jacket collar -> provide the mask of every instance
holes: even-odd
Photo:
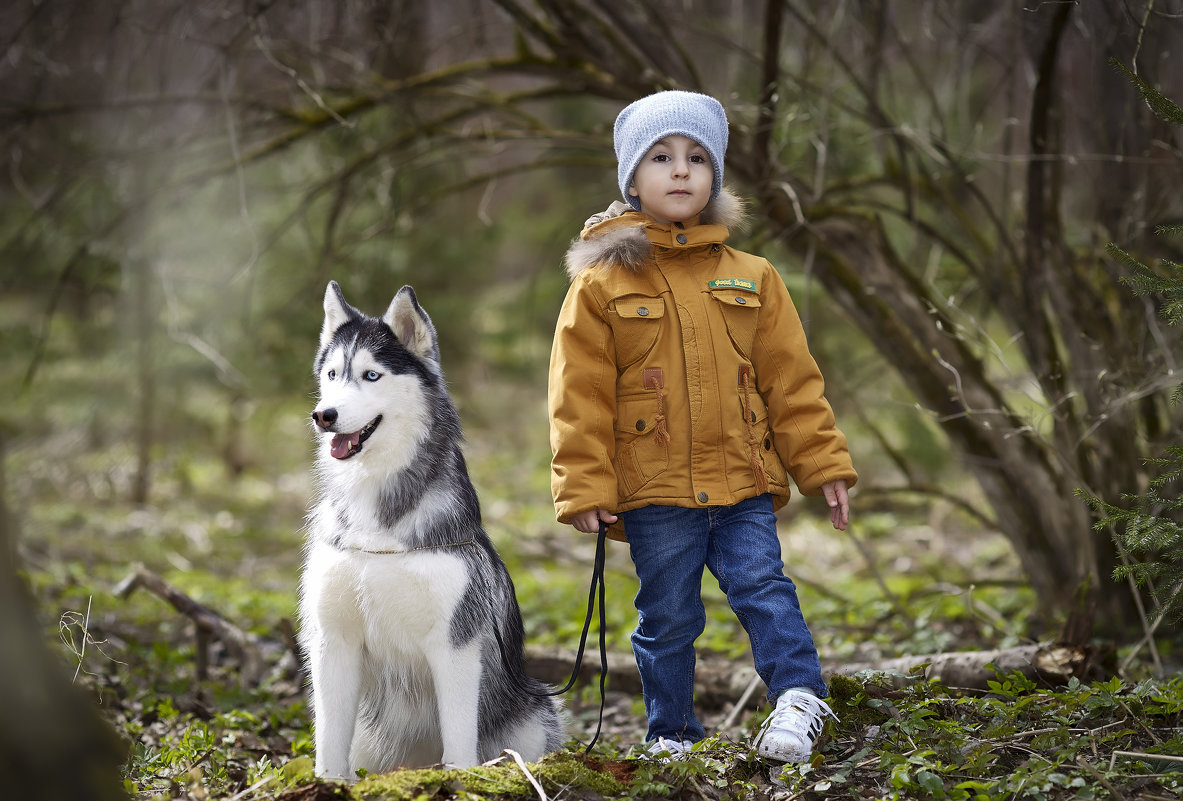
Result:
[[[664,247],[690,246],[724,242],[730,229],[742,225],[746,214],[744,202],[725,187],[717,198],[709,203],[696,220],[686,222],[679,228],[675,224],[661,223],[620,201],[615,202],[605,211],[588,219],[579,238],[573,241],[564,259],[567,274],[573,279],[584,270],[597,265],[605,268],[620,267],[635,271],[640,270],[650,258],[653,246]],[[679,235],[687,237],[685,242],[677,240]]]

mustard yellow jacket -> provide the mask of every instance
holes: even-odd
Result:
[[[841,479],[857,481],[845,439],[826,400],[822,375],[809,351],[801,321],[782,279],[768,261],[724,245],[729,229],[742,215],[741,203],[725,190],[696,220],[665,225],[620,203],[590,220],[565,258],[572,282],[558,318],[550,362],[549,403],[553,493],[558,520],[567,523],[574,515],[597,507],[615,513],[654,504],[690,507],[729,505],[771,491],[777,509],[790,499],[789,474],[804,495],[820,495],[822,484]],[[625,537],[620,522],[608,533],[617,540]]]

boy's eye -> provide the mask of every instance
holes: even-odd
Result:
[[[381,374],[376,371],[372,370],[367,370],[363,375],[364,380],[372,382],[379,380]]]
[[[655,162],[665,162],[670,160],[670,157],[666,154],[657,154],[652,157]]]
[[[707,160],[706,157],[700,154],[694,154],[689,157],[689,160],[693,163],[697,164],[701,164],[706,163]]]

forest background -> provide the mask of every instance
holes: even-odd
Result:
[[[5,626],[20,632],[30,616],[75,685],[109,707],[135,750],[121,777],[133,793],[191,793],[205,780],[161,763],[165,736],[152,726],[230,715],[247,701],[198,687],[178,711],[159,699],[191,689],[197,656],[188,622],[155,597],[118,597],[116,585],[139,565],[264,641],[282,643],[294,610],[303,514],[311,494],[311,368],[325,283],[335,278],[355,305],[377,314],[402,284],[412,284],[440,331],[444,368],[466,427],[469,457],[490,531],[514,572],[532,644],[559,650],[578,638],[591,546],[552,520],[544,387],[550,338],[567,282],[561,256],[584,220],[616,198],[610,123],[624,103],[660,88],[700,89],[722,99],[732,124],[726,181],[750,202],[750,224],[732,242],[771,258],[793,291],[861,474],[849,536],[825,531],[816,501],[796,499],[781,515],[786,558],[828,664],[1065,640],[1128,681],[1178,672],[1178,628],[1160,613],[1164,595],[1112,577],[1132,557],[1086,496],[1122,506],[1152,485],[1155,459],[1180,440],[1181,415],[1171,403],[1183,342],[1163,317],[1163,297],[1126,286],[1131,266],[1105,251],[1112,242],[1149,265],[1180,261],[1181,241],[1155,232],[1183,218],[1181,131],[1153,114],[1129,74],[1169,97],[1183,97],[1183,5],[1177,0],[736,2],[552,0],[242,2],[17,2],[0,9],[0,134],[6,166],[0,182],[0,378],[8,391],[0,428],[0,529],[6,586],[17,569],[32,602],[6,605]],[[610,644],[626,652],[633,594],[626,553],[610,555]],[[712,623],[703,650],[744,665],[747,642],[707,587]],[[13,645],[0,692],[48,673]],[[277,764],[309,747],[294,734],[266,754]],[[282,729],[308,734],[296,687]],[[224,689],[235,666],[214,644],[215,686]]]

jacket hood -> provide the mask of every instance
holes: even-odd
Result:
[[[616,201],[604,211],[588,219],[579,237],[573,241],[564,258],[564,264],[569,277],[573,279],[580,273],[591,266],[620,267],[635,271],[640,269],[648,260],[652,246],[645,232],[646,227],[655,223],[653,218],[634,210],[623,201]],[[724,186],[720,194],[705,207],[698,217],[697,224],[722,226],[728,229],[741,227],[746,219],[745,202]]]

